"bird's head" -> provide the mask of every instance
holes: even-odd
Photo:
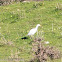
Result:
[[[37,24],[37,26],[42,26],[39,24]]]

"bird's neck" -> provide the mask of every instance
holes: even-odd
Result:
[[[36,29],[38,29],[38,26],[36,26]]]

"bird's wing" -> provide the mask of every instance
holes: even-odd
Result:
[[[32,35],[36,33],[36,29],[34,28],[30,30],[28,34],[28,35]]]

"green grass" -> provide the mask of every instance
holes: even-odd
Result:
[[[8,45],[4,45],[0,44],[0,58],[2,59],[7,58],[11,55],[11,51],[12,49],[14,54],[16,50],[20,51],[20,55],[19,53],[20,58],[22,58],[27,61],[31,58],[33,57],[31,51],[30,53],[32,46],[33,45],[29,44],[32,40],[30,38],[26,40],[22,40],[21,38],[25,36],[26,36],[30,29],[34,27],[38,24],[40,24],[43,26],[39,27],[39,31],[43,31],[44,32],[43,36],[44,36],[45,41],[49,41],[51,43],[48,45],[52,46],[56,46],[62,53],[62,34],[61,36],[62,30],[62,10],[56,9],[57,3],[61,3],[62,5],[62,0],[53,0],[55,1],[50,1],[38,2],[22,3],[23,2],[19,3],[14,3],[7,6],[0,6],[0,25],[1,29],[0,27],[0,32],[3,36],[0,35],[0,42],[4,42],[2,41],[6,42],[3,40],[2,39],[4,35],[4,37],[7,41],[11,41],[17,46],[15,47],[9,46]],[[49,61],[50,62],[60,62],[61,60],[62,59],[57,59],[59,60]],[[53,33],[52,30],[52,22],[53,24]],[[19,48],[20,47],[20,49],[23,51],[21,51],[18,49]],[[41,34],[38,36],[42,36]],[[36,38],[36,33],[35,36]],[[16,47],[17,47],[18,47],[17,49]],[[3,62],[5,62],[4,60]]]

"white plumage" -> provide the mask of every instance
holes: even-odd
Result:
[[[39,24],[37,24],[37,26],[29,31],[28,36],[34,35],[37,31],[39,26],[42,26]]]

